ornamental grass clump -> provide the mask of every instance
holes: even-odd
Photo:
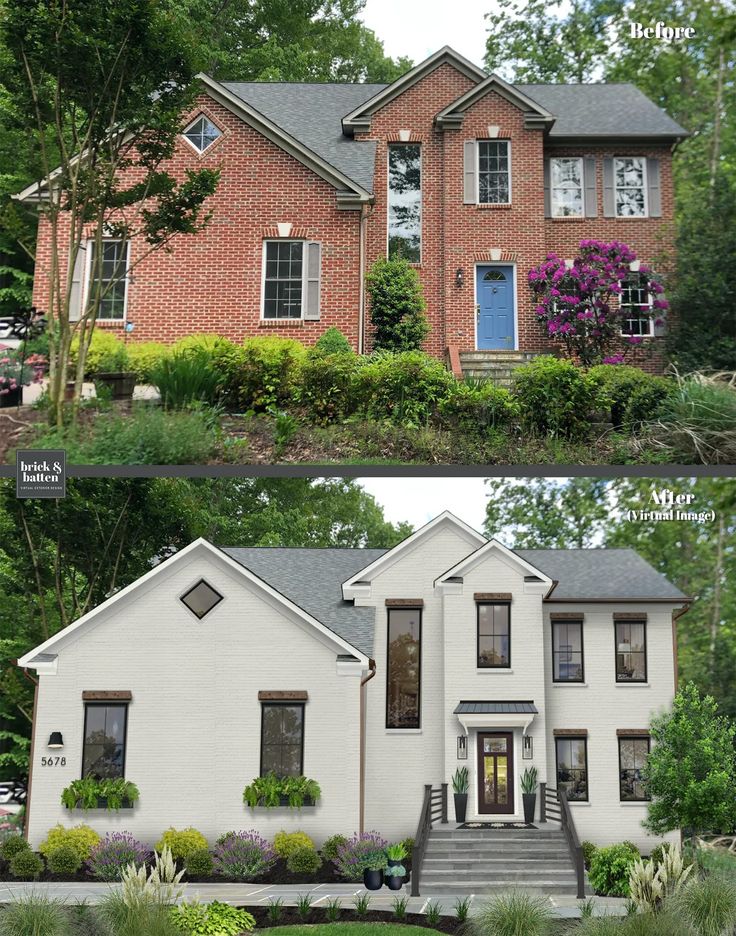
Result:
[[[124,868],[132,863],[137,866],[145,864],[150,855],[151,850],[127,832],[113,832],[106,835],[104,839],[92,849],[88,862],[88,868],[91,874],[96,878],[103,881],[112,882],[121,880]]]
[[[70,933],[68,912],[64,900],[40,894],[31,894],[17,898],[0,912],[0,936],[66,936]]]
[[[479,936],[534,936],[547,936],[551,935],[554,918],[553,910],[548,898],[519,891],[500,895],[483,904],[472,922],[473,932]]]
[[[277,860],[277,854],[269,842],[258,834],[255,830],[231,832],[219,839],[214,851],[213,869],[215,873],[231,880],[248,881],[261,877],[271,869]]]
[[[354,882],[362,881],[364,869],[383,860],[383,864],[378,864],[378,867],[384,867],[386,850],[389,843],[376,832],[366,832],[359,835],[355,834],[343,844],[337,846],[334,863],[339,876],[347,881]]]

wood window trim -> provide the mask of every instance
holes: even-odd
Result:
[[[584,622],[584,614],[575,612],[550,612],[550,621],[577,621]]]
[[[492,603],[496,602],[501,603],[511,603],[513,599],[512,593],[492,592],[479,592],[474,594],[474,601],[480,603]]]
[[[617,737],[651,737],[650,730],[648,729],[617,729],[616,732]]]
[[[584,622],[582,616],[569,616],[558,617],[553,615],[551,621],[552,678],[554,684],[581,684],[585,682],[585,659],[584,636]],[[581,677],[573,679],[563,679],[555,676],[555,624],[579,624],[580,628],[580,655]]]
[[[266,691],[258,691],[258,701],[287,701],[304,702],[308,701],[308,692],[300,690]]]
[[[635,617],[616,619],[614,614],[614,656],[615,678],[616,683],[621,685],[632,684],[646,684],[648,681],[648,646],[647,623],[646,616],[638,615]],[[618,624],[641,623],[643,627],[643,643],[644,673],[642,679],[629,679],[620,677],[618,669]],[[629,651],[632,652],[642,652],[640,651]]]
[[[483,600],[476,600],[476,665],[477,669],[490,670],[510,670],[512,663],[512,640],[511,603],[510,599],[505,599]],[[502,664],[492,665],[482,665],[480,661],[480,609],[485,606],[506,606],[508,609],[508,653],[506,662]]]
[[[82,698],[83,702],[128,702],[132,701],[132,692],[128,690],[100,691],[91,690],[82,691]]]
[[[384,605],[388,608],[421,609],[424,607],[424,600],[420,598],[419,599],[403,598],[387,598]]]
[[[588,730],[583,728],[581,729],[553,729],[553,737],[588,737]]]
[[[386,671],[384,725],[386,730],[395,731],[417,731],[422,729],[422,666],[423,648],[422,644],[423,632],[423,601],[421,606],[411,605],[388,606],[386,613]],[[417,687],[417,724],[410,727],[393,726],[389,725],[389,691],[391,674],[390,655],[390,644],[391,610],[419,610],[419,631],[418,635],[419,653]]]
[[[622,795],[622,776],[621,747],[621,742],[628,739],[633,740],[647,739],[647,752],[651,753],[651,736],[647,730],[643,734],[637,731],[620,734],[617,729],[618,768],[619,802],[645,803],[650,801],[650,797],[637,797],[624,799]]]
[[[566,730],[554,730],[555,740],[555,784],[559,785],[558,775],[559,769],[558,741],[574,739],[582,740],[584,744],[585,760],[586,794],[584,798],[577,798],[568,802],[572,803],[585,802],[590,802],[588,754],[588,735],[587,730],[577,731],[567,731],[563,734],[557,732]]]
[[[647,613],[629,612],[613,612],[613,621],[633,621],[647,623]]]
[[[301,708],[301,739],[300,752],[300,769],[296,776],[304,776],[304,770],[305,723],[306,710],[306,706],[304,702],[291,700],[265,700],[261,705],[261,722],[260,739],[259,762],[259,776],[264,776],[263,770],[264,726],[264,712],[267,706],[277,707],[280,706],[291,706]]]

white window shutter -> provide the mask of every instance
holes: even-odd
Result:
[[[597,199],[596,176],[596,159],[587,157],[583,160],[584,174],[584,193],[585,217],[597,217]]]
[[[660,159],[648,158],[647,163],[648,208],[649,217],[661,217],[662,212],[661,205],[661,194],[660,163]]]
[[[69,321],[77,321],[81,318],[82,310],[82,304],[84,292],[84,278],[86,267],[87,247],[87,243],[82,243],[79,249],[72,274],[69,307]]]
[[[549,159],[544,159],[544,217],[551,217],[552,213],[551,206],[551,167]]]
[[[464,141],[464,204],[477,204],[477,148],[475,140]]]
[[[612,157],[603,159],[603,176],[604,196],[603,213],[605,217],[615,217],[614,169]]]
[[[317,242],[307,242],[305,246],[306,254],[306,293],[303,311],[303,320],[320,320],[321,266],[321,244]]]

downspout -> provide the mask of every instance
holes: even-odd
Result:
[[[366,691],[365,686],[376,674],[376,664],[372,657],[369,661],[369,673],[360,680],[360,728],[359,767],[360,776],[359,785],[359,834],[363,834],[364,828],[365,796],[365,774],[366,750],[365,737]]]
[[[24,834],[26,839],[28,839],[31,801],[32,778],[35,750],[36,726],[38,706],[39,680],[29,674],[27,668],[24,667],[22,671],[24,676],[34,685],[34,696],[31,731],[31,742],[29,754],[29,766],[26,798],[24,820]]]
[[[672,612],[672,634],[673,650],[674,672],[674,685],[675,693],[677,693],[679,686],[679,670],[678,655],[677,632],[677,623],[682,616],[690,610],[690,604],[688,603],[678,610]]]
[[[366,224],[368,215],[366,210],[367,206],[364,203],[361,207],[359,226],[359,308],[358,331],[358,354],[364,354],[365,300],[365,266],[366,258],[365,254]]]

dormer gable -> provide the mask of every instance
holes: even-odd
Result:
[[[463,594],[464,578],[490,557],[495,556],[516,571],[523,580],[523,594],[538,594],[545,596],[553,589],[556,583],[547,575],[497,540],[491,539],[463,559],[435,580],[434,586],[437,591],[448,594]]]
[[[438,113],[435,119],[436,127],[441,130],[456,129],[461,128],[465,114],[473,105],[490,93],[496,93],[523,112],[526,129],[537,129],[548,130],[554,124],[555,116],[527,95],[495,74],[491,74]]]

